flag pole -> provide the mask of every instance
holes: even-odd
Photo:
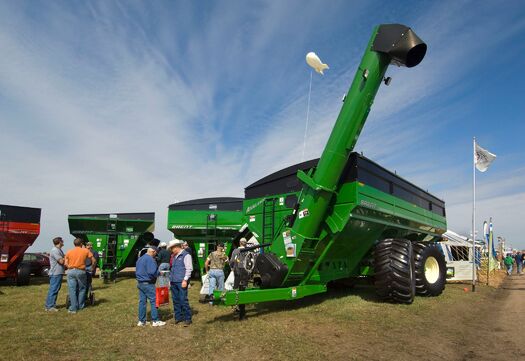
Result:
[[[313,71],[311,69],[310,74],[310,79],[308,96],[307,107],[306,121],[304,137],[303,143],[303,147],[301,161],[304,161],[306,143],[306,139],[307,135],[309,118],[310,98],[311,94],[312,80]]]
[[[472,271],[472,292],[475,292],[476,282],[476,260],[475,237],[475,212],[476,208],[475,203],[476,198],[475,185],[476,184],[475,179],[476,170],[475,165],[475,158],[476,150],[475,146],[476,142],[475,137],[473,137],[473,197],[472,220],[472,257],[473,262]]]
[[[487,286],[489,286],[489,280],[491,267],[492,249],[493,240],[492,237],[492,231],[491,227],[492,223],[492,217],[490,217],[489,224],[489,230],[488,249],[488,261],[487,280]]]

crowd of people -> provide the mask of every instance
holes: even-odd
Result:
[[[75,247],[65,254],[62,250],[65,241],[60,237],[55,237],[53,241],[54,246],[50,252],[49,258],[50,262],[49,276],[50,280],[50,285],[46,299],[45,306],[45,311],[52,312],[59,311],[56,307],[56,302],[58,294],[61,288],[63,277],[67,268],[67,281],[70,307],[69,305],[68,312],[74,314],[85,307],[86,297],[87,292],[91,287],[92,279],[95,274],[98,260],[98,254],[92,250],[92,243],[85,244],[81,239],[77,238],[73,242]]]
[[[510,253],[509,252],[503,260],[508,275],[511,275],[513,271],[514,265],[516,266],[516,272],[519,276],[523,274],[523,268],[525,265],[525,260],[524,256],[522,252],[519,251],[512,254]]]
[[[188,290],[193,269],[193,262],[191,249],[186,242],[175,239],[168,244],[160,242],[158,246],[152,245],[147,245],[138,260],[136,266],[137,287],[139,291],[139,306],[137,326],[142,327],[148,324],[147,319],[147,303],[150,303],[151,325],[155,327],[165,325],[165,321],[160,321],[156,304],[155,283],[161,272],[169,272],[170,289],[172,298],[174,319],[175,324],[182,323],[186,327],[192,324],[192,314],[188,299]],[[205,268],[209,282],[208,293],[208,302],[213,305],[215,290],[223,291],[225,281],[224,266],[229,264],[234,274],[238,275],[240,268],[239,264],[241,261],[240,250],[246,246],[246,238],[241,238],[239,248],[233,251],[231,259],[226,255],[224,244],[217,244],[216,250],[210,253],[205,262]],[[233,287],[238,288],[238,284]],[[241,316],[245,313],[241,311]]]
[[[186,327],[192,325],[192,313],[188,298],[188,290],[193,269],[192,251],[186,242],[175,239],[167,243],[156,240],[148,244],[140,251],[135,270],[138,293],[138,319],[137,326],[142,327],[150,323],[154,327],[163,326],[167,323],[160,319],[156,301],[156,287],[157,279],[161,273],[166,274],[169,280],[175,325],[181,323]],[[67,268],[67,279],[69,302],[68,313],[74,314],[85,307],[87,295],[91,288],[92,280],[96,272],[99,257],[97,252],[93,250],[91,242],[84,244],[83,239],[77,238],[73,242],[75,247],[64,254],[63,250],[64,242],[61,237],[57,237],[52,240],[54,246],[49,254],[50,264],[49,276],[50,282],[48,293],[45,303],[45,311],[52,312],[57,312],[56,301]],[[217,244],[216,250],[210,253],[205,262],[205,268],[209,282],[208,295],[208,301],[212,304],[214,300],[214,290],[224,291],[225,277],[224,269],[227,263],[236,276],[234,288],[239,288],[239,275],[242,269],[240,265],[241,255],[240,250],[246,246],[246,238],[241,238],[239,247],[233,251],[231,259],[226,255],[224,244]],[[150,322],[147,321],[147,302],[150,302]]]

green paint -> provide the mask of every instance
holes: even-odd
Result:
[[[248,304],[281,300],[293,300],[320,293],[326,292],[326,285],[304,285],[304,286],[270,289],[248,289],[244,291],[233,291],[225,292],[215,291],[214,296],[216,300],[215,304],[232,305]]]
[[[168,219],[167,228],[173,233],[176,238],[187,241],[190,247],[193,249],[195,257],[193,257],[194,264],[194,268],[199,270],[200,274],[204,274],[204,265],[207,257],[211,251],[215,250],[215,245],[220,242],[225,243],[227,255],[231,250],[231,240],[238,232],[244,223],[242,212],[238,211],[202,210],[174,210],[170,209],[168,212]]]
[[[126,267],[134,267],[136,262],[138,252],[144,247],[145,241],[140,237],[144,232],[154,232],[154,213],[150,214],[151,219],[138,219],[132,213],[128,214],[122,214],[110,215],[106,214],[94,215],[69,215],[68,220],[71,235],[93,244],[93,249],[99,253],[100,257],[98,266],[103,274],[108,274],[112,275]],[[114,250],[116,255],[111,259],[108,245],[110,240],[114,240],[115,244]]]
[[[291,194],[276,194],[262,198],[245,200],[243,207],[245,220],[250,230],[260,243],[265,243],[269,238],[271,245],[264,250],[273,253],[288,266],[288,274],[280,288],[266,289],[250,288],[244,291],[216,292],[215,297],[220,297],[221,303],[228,305],[295,299],[326,290],[326,284],[330,281],[361,275],[365,276],[374,274],[370,264],[371,251],[377,241],[387,238],[405,238],[414,241],[435,241],[446,229],[446,218],[431,211],[358,181],[341,181],[351,153],[368,116],[371,106],[388,67],[395,55],[396,60],[403,59],[403,42],[395,40],[395,36],[405,36],[407,32],[395,34],[391,40],[386,27],[375,27],[328,141],[316,168],[306,172],[300,171],[296,175],[303,185],[302,191],[293,194],[299,198],[298,214],[293,225],[288,223],[293,210],[277,200],[273,221],[275,232],[270,235],[264,233],[263,221],[265,203],[285,197]],[[380,48],[387,43],[388,51],[395,50],[393,55],[372,50],[378,34],[387,40]],[[290,257],[285,251],[285,238],[296,245],[296,257]],[[421,59],[414,61],[418,56],[416,51],[411,53],[410,67],[416,65]],[[390,48],[390,41],[396,44]]]

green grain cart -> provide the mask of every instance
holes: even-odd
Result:
[[[224,243],[226,247],[226,253],[230,251],[233,242],[243,225],[243,215],[242,210],[243,202],[243,198],[224,197],[219,198],[210,198],[198,199],[175,203],[169,206],[167,226],[176,238],[187,241],[193,252],[194,269],[198,271],[200,275],[204,274],[204,263],[209,253],[215,249],[217,243]]]
[[[153,234],[155,218],[154,213],[117,213],[113,214],[95,214],[69,215],[68,220],[70,232],[74,237],[83,239],[85,243],[90,242],[93,244],[93,249],[99,253],[99,262],[98,267],[105,282],[110,281],[115,281],[117,272],[127,267],[134,267],[137,259],[138,252],[149,242],[153,241]]]
[[[239,274],[247,286],[234,291],[214,292],[216,304],[237,305],[279,300],[291,300],[326,291],[328,282],[355,277],[373,276],[378,294],[387,301],[411,304],[415,295],[434,296],[440,294],[444,288],[446,269],[443,255],[435,243],[446,229],[445,207],[444,202],[370,160],[352,151],[366,120],[376,94],[381,83],[391,83],[384,75],[390,63],[409,68],[418,65],[425,55],[427,47],[410,28],[397,24],[386,24],[375,28],[328,141],[320,159],[297,164],[270,175],[246,188],[243,204],[244,219],[248,226],[249,237],[254,237],[260,245],[246,248],[241,251],[240,266],[245,271]]]

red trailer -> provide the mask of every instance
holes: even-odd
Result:
[[[26,285],[29,283],[30,267],[25,264],[21,264],[24,253],[28,247],[32,245],[40,233],[40,226],[41,208],[35,208],[5,205],[0,205],[0,279],[10,278],[14,278],[17,285]]]

